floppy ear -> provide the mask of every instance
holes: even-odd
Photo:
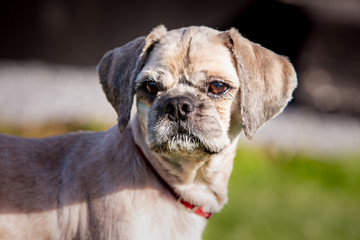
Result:
[[[121,133],[125,128],[129,122],[133,101],[135,88],[134,83],[136,76],[143,66],[149,53],[154,45],[166,31],[165,27],[159,26],[152,31],[147,37],[140,37],[128,43],[121,47],[111,50],[106,53],[98,64],[97,69],[101,84],[108,101],[112,104],[118,115],[118,126]]]
[[[241,107],[240,111],[242,128],[249,139],[252,139],[256,132],[264,123],[278,114],[283,110],[292,97],[292,93],[297,85],[297,79],[295,71],[290,62],[284,57],[276,54],[269,50],[251,42],[242,36],[236,29],[233,28],[225,33],[226,38],[226,43],[232,52],[240,81],[240,102]]]

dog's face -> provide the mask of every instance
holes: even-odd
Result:
[[[223,32],[204,27],[192,27],[169,31],[161,26],[152,31],[146,38],[139,38],[118,49],[113,50],[106,54],[98,66],[101,83],[108,99],[117,111],[119,116],[119,130],[123,130],[127,124],[134,95],[136,95],[139,120],[147,138],[149,148],[158,153],[217,154],[227,147],[238,135],[243,127],[247,137],[252,138],[258,128],[275,115],[282,111],[291,97],[292,92],[296,85],[296,75],[290,63],[284,58],[243,38],[235,29]]]
[[[144,129],[147,133],[148,143],[151,149],[157,152],[197,152],[218,153],[230,143],[228,134],[230,122],[231,108],[239,89],[239,81],[230,51],[215,34],[209,37],[202,32],[204,29],[184,29],[172,32],[163,36],[153,48],[141,72],[137,75],[135,84],[139,119]]]

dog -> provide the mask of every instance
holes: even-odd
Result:
[[[219,212],[227,201],[227,187],[239,136],[242,130],[250,140],[263,124],[281,112],[290,100],[297,83],[296,73],[291,63],[284,57],[246,39],[235,29],[220,31],[206,27],[189,27],[169,31],[162,25],[155,28],[145,37],[140,37],[120,47],[106,53],[97,66],[100,82],[107,98],[118,114],[118,124],[104,132],[80,132],[40,139],[32,139],[1,135],[0,140],[0,240],[49,239],[188,239],[200,239],[209,217],[214,213]],[[130,119],[134,97],[136,101],[137,113]]]

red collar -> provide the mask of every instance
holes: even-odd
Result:
[[[145,155],[139,146],[135,144],[139,153],[145,161],[146,164],[153,173],[158,179],[168,190],[175,198],[178,202],[182,204],[185,208],[194,213],[207,219],[208,219],[212,216],[212,212],[204,212],[201,206],[193,204],[183,199],[180,195],[176,193],[172,187],[163,179],[150,162]]]

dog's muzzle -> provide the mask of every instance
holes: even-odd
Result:
[[[185,96],[178,96],[176,97],[169,98],[165,101],[164,108],[165,118],[170,122],[170,126],[172,126],[172,132],[169,137],[169,141],[167,142],[166,147],[162,146],[163,149],[174,150],[187,151],[191,151],[200,147],[200,140],[193,134],[190,126],[189,125],[189,117],[195,112],[196,108],[194,101],[190,98]]]
[[[176,152],[193,153],[197,152],[210,154],[217,153],[223,149],[222,143],[215,141],[215,138],[222,137],[222,132],[218,122],[212,115],[200,114],[202,104],[196,101],[193,96],[179,95],[166,98],[156,103],[156,107],[154,108],[155,114],[150,117],[148,128],[148,142],[151,149],[156,152]]]

